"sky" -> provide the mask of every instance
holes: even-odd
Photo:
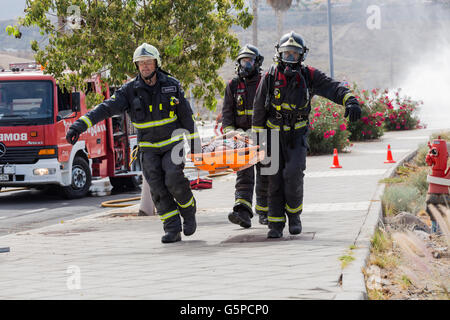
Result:
[[[0,8],[2,8],[2,10],[0,10],[0,20],[2,20],[13,19],[23,15],[23,11],[25,7],[25,4],[26,0],[0,0]]]

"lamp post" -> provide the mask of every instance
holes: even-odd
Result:
[[[328,0],[328,4],[327,8],[328,13],[327,16],[328,24],[329,44],[329,54],[330,72],[331,78],[334,78],[334,71],[333,54],[333,50],[332,31],[331,10],[331,5],[330,0]]]

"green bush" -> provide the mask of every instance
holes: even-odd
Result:
[[[423,206],[426,198],[422,196],[417,188],[413,186],[403,185],[391,185],[386,188],[381,200],[384,206],[386,215],[395,215],[403,211],[414,213],[419,211]]]
[[[421,196],[423,196],[427,194],[428,188],[427,176],[430,172],[426,169],[423,169],[413,173],[409,176],[405,182],[408,185],[414,186],[419,192]]]
[[[417,101],[411,100],[411,98],[407,96],[400,96],[401,89],[397,89],[397,91],[394,91],[395,98],[391,99],[388,96],[388,90],[385,90],[386,95],[382,96],[379,101],[385,105],[385,128],[388,130],[408,130],[418,128],[423,128],[416,114],[418,110],[419,105],[424,103],[421,101]]]
[[[310,154],[328,154],[332,153],[335,147],[339,151],[341,151],[350,144],[349,137],[350,133],[347,129],[347,120],[343,117],[344,113],[344,109],[342,106],[335,104],[324,98],[320,97],[314,97],[312,104],[312,109],[310,119],[310,133],[308,139],[310,150]]]
[[[352,122],[349,123],[349,130],[351,133],[350,140],[355,141],[374,139],[381,137],[384,133],[384,129],[383,125],[384,119],[384,113],[385,109],[383,104],[379,100],[380,93],[379,89],[374,89],[370,91],[364,89],[360,90],[358,86],[354,83],[351,89],[361,107],[362,112],[360,121]]]
[[[418,148],[418,151],[414,159],[414,163],[418,166],[423,166],[421,167],[427,166],[426,162],[425,161],[427,153],[428,155],[429,149],[429,148],[427,144],[423,143],[424,144],[420,144]]]
[[[355,141],[374,139],[381,137],[386,129],[391,130],[397,130],[421,128],[420,121],[415,114],[418,110],[418,106],[423,102],[410,100],[412,99],[408,97],[402,97],[399,93],[401,88],[394,92],[395,98],[389,99],[389,90],[374,89],[370,90],[360,89],[354,82],[350,89],[360,104],[362,111],[361,120],[354,122],[347,122],[347,119],[343,117],[345,110],[344,106],[339,105],[321,97],[315,97],[312,101],[311,105],[309,145],[310,145],[310,154],[327,154],[332,153],[334,148],[341,151],[350,144],[350,140]]]

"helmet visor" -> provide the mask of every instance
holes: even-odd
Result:
[[[140,56],[135,59],[138,65],[153,65],[154,61],[156,61],[156,59],[148,57],[149,56]]]
[[[300,56],[299,52],[295,51],[285,51],[281,53],[281,60],[286,63],[298,63],[300,60]]]
[[[239,63],[241,67],[248,68],[252,69],[251,68],[254,66],[255,60],[251,57],[247,57],[249,58],[244,58],[240,59]]]
[[[237,61],[241,61],[239,60],[246,58],[255,59],[256,55],[255,57],[255,54],[247,53],[242,53],[238,55],[237,60]]]
[[[282,53],[288,51],[292,51],[296,52],[300,55],[304,54],[304,48],[300,46],[281,46],[278,51]]]

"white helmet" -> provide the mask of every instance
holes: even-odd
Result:
[[[149,59],[147,58],[156,59],[157,61],[157,67],[161,67],[161,61],[159,53],[155,46],[145,43],[144,43],[138,47],[135,51],[133,55],[133,62],[135,63],[139,61]]]

